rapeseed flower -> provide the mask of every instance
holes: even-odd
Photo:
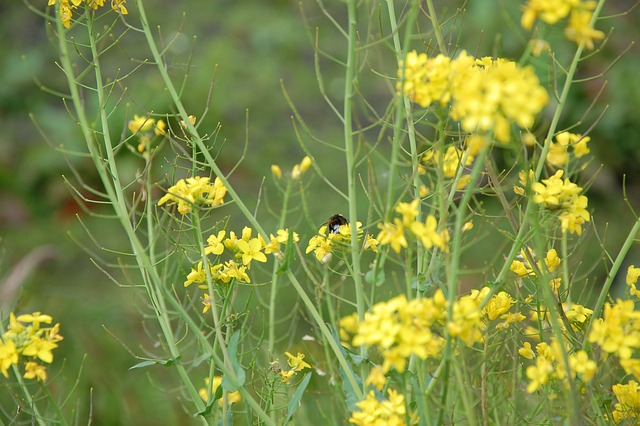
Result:
[[[441,54],[429,59],[425,53],[419,54],[412,50],[399,65],[398,75],[400,79],[396,88],[424,109],[435,103],[444,106],[451,104],[449,115],[453,119],[460,122],[463,130],[468,133],[491,133],[499,142],[508,142],[510,138],[510,126],[512,122],[521,128],[528,129],[532,126],[536,116],[548,101],[548,97],[531,67],[520,67],[514,62],[499,58],[495,60],[487,57],[478,59],[468,55],[463,51],[455,60]]]
[[[613,413],[612,413],[614,421],[617,423],[627,419],[632,419],[634,424],[637,424],[640,419],[640,385],[634,380],[630,380],[626,385],[620,384],[613,385],[612,389],[618,401],[615,405]]]
[[[191,212],[193,205],[202,205],[208,207],[216,207],[223,204],[227,190],[220,179],[216,178],[213,184],[209,183],[210,177],[196,177],[181,179],[174,185],[168,189],[167,194],[158,201],[158,206],[168,202],[171,204],[177,204],[179,213],[184,214]]]
[[[388,389],[388,400],[379,401],[376,397],[374,391],[369,392],[365,400],[355,403],[360,411],[354,411],[349,419],[349,423],[362,426],[378,425],[393,426],[405,426],[405,421],[406,409],[404,395],[400,394],[392,389]]]
[[[47,379],[46,368],[39,361],[49,364],[53,362],[54,357],[53,350],[58,347],[57,343],[64,339],[59,333],[59,324],[49,327],[43,327],[42,324],[51,324],[53,320],[51,316],[37,312],[16,317],[12,312],[10,316],[10,322],[7,330],[0,339],[0,373],[8,378],[8,369],[13,365],[18,365],[23,359],[25,368],[24,378],[43,381]]]
[[[551,25],[555,24],[561,20],[568,18],[567,26],[565,28],[565,36],[570,40],[578,44],[584,43],[588,49],[593,49],[594,45],[592,41],[604,38],[604,33],[594,29],[591,25],[594,10],[596,6],[596,2],[592,0],[528,0],[523,9],[523,14],[521,18],[521,25],[524,29],[530,30],[537,19],[542,21]]]
[[[222,384],[223,376],[214,376],[211,385],[208,377],[204,378],[205,387],[199,389],[198,393],[202,400],[209,403],[209,395],[215,396],[218,387]],[[227,393],[227,400],[229,404],[240,402],[243,399],[239,391],[235,391]],[[218,400],[218,404],[221,405],[224,403],[222,398]]]

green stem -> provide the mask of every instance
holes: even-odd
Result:
[[[348,14],[348,33],[347,56],[345,75],[344,100],[343,106],[345,155],[346,159],[349,213],[351,233],[351,261],[353,270],[352,274],[356,298],[356,305],[359,321],[363,321],[365,312],[364,291],[360,267],[361,247],[358,237],[357,221],[358,213],[357,209],[356,168],[356,162],[354,148],[354,141],[352,111],[353,107],[354,87],[356,83],[356,45],[357,27],[356,0],[348,0],[347,6]],[[360,345],[360,356],[366,360],[368,349],[367,345]],[[362,378],[367,377],[368,364],[363,362],[360,366]]]
[[[428,0],[426,1],[430,19],[432,24],[432,28],[436,37],[440,51],[445,55],[448,55],[447,51],[442,34],[441,28],[436,15],[435,9],[433,5],[433,0]]]
[[[280,275],[277,272],[281,262],[274,261],[271,277],[271,288],[269,306],[269,318],[268,325],[269,329],[268,333],[268,342],[269,354],[273,354],[275,349],[275,329],[276,319],[275,317],[276,311],[277,293]],[[289,201],[293,179],[289,177],[283,197],[282,205],[278,228],[282,229],[285,227]],[[289,232],[293,232],[291,229]]]
[[[589,344],[588,339],[593,323],[600,315],[612,284],[628,252],[635,241],[637,236],[640,231],[640,219],[639,217],[628,235],[609,272],[606,280],[602,288],[591,316],[592,320],[588,322],[588,324],[584,334],[583,349],[587,350]]]

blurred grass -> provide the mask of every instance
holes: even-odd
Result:
[[[81,138],[59,98],[39,90],[34,75],[49,89],[63,90],[65,80],[55,65],[55,45],[40,19],[20,2],[3,2],[0,6],[0,35],[5,42],[0,60],[0,202],[0,279],[33,248],[53,244],[57,257],[35,268],[19,290],[16,311],[46,311],[62,324],[63,342],[58,356],[68,359],[62,368],[67,381],[54,381],[64,394],[73,388],[73,377],[80,377],[75,393],[80,399],[80,419],[92,410],[94,424],[187,424],[184,410],[174,396],[162,395],[169,369],[127,371],[136,361],[122,345],[138,353],[152,350],[139,310],[136,289],[120,288],[90,262],[90,257],[113,262],[115,257],[102,249],[121,250],[123,242],[118,240],[117,224],[87,216],[75,203],[61,176],[71,176],[68,160],[88,184],[98,180],[87,162],[66,158],[46,143],[28,116],[32,113],[52,144],[78,150]],[[249,153],[231,180],[241,193],[257,195],[262,177],[269,177],[272,162],[288,170],[304,156],[293,130],[290,109],[281,93],[281,79],[299,110],[318,136],[340,146],[342,128],[318,92],[314,69],[313,36],[317,25],[322,48],[340,57],[344,42],[312,1],[303,3],[308,29],[296,1],[236,1],[199,2],[197,7],[178,2],[156,3],[150,11],[152,21],[160,26],[165,43],[182,26],[182,32],[170,49],[170,74],[179,81],[189,71],[183,97],[188,108],[211,130],[219,123],[223,124],[219,139],[225,142],[220,164],[227,171],[240,159],[246,135],[245,114],[249,110]],[[615,250],[633,218],[622,202],[622,174],[627,175],[627,190],[635,207],[640,199],[639,146],[640,120],[639,46],[635,45],[605,76],[584,83],[573,97],[562,122],[566,127],[579,120],[606,80],[606,89],[577,131],[584,132],[607,105],[612,105],[592,132],[590,146],[596,158],[586,175],[604,165],[590,192],[590,204],[601,233],[609,221],[606,246]],[[518,23],[518,4],[505,1],[469,1],[459,46],[479,55],[517,55],[523,48],[518,39],[503,39],[497,35],[511,19]],[[127,82],[129,107],[118,111],[124,129],[126,115],[169,112],[162,86],[152,67],[144,66]],[[639,35],[638,12],[633,12],[600,25],[606,33],[609,24],[616,27],[611,40],[595,58],[586,61],[580,72],[583,78],[599,74]],[[313,196],[307,200],[315,225],[346,209],[317,177],[310,188]],[[386,107],[389,89],[376,80],[377,65],[365,67],[360,89],[380,112]],[[127,63],[127,57],[142,58],[145,54],[132,34],[104,60],[105,69],[113,75],[116,67]],[[319,164],[333,182],[341,182],[344,162],[340,153],[314,145],[312,150]],[[324,58],[321,62],[325,87],[333,100],[341,102],[342,68]],[[290,225],[310,234],[312,228],[299,210]],[[121,156],[123,170],[132,176],[140,165],[136,159]],[[632,5],[628,1],[608,2],[608,15],[622,12]],[[95,247],[74,215],[79,214],[100,244]],[[202,115],[215,69],[211,109],[203,119]],[[601,252],[595,237],[586,259],[598,260]],[[329,5],[340,23],[345,19],[341,5]],[[490,239],[468,253],[470,259],[484,251]],[[589,282],[598,287],[603,271],[596,272]],[[74,238],[93,251],[89,256]],[[437,8],[459,6],[441,1]],[[375,135],[366,135],[369,143],[375,143]],[[231,224],[238,232],[243,223]],[[307,418],[317,418],[313,408]],[[493,200],[484,200],[490,210]],[[46,1],[36,7],[44,10]]]

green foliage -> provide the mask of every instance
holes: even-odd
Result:
[[[0,346],[0,392],[11,395],[0,403],[0,423],[209,424],[370,424],[376,417],[392,424],[501,424],[633,420],[636,394],[630,376],[639,373],[634,316],[635,268],[616,290],[613,280],[627,268],[640,222],[622,195],[604,180],[634,166],[636,85],[623,83],[639,59],[625,53],[638,28],[613,4],[573,2],[570,13],[587,12],[596,18],[583,22],[568,14],[553,22],[561,7],[541,13],[530,2],[341,2],[210,2],[188,11],[182,3],[153,4],[129,0],[126,14],[117,14],[117,1],[95,9],[81,4],[69,22],[61,19],[65,1],[51,7],[34,3],[7,5],[1,30],[10,42],[1,64],[0,105],[3,115],[0,221],[5,251],[1,262],[0,345],[14,340],[8,313],[47,312],[60,321],[63,336],[44,382],[25,377],[23,358],[39,356],[31,346],[21,345],[20,363],[11,361],[8,346]],[[584,153],[588,135],[592,154],[609,161],[601,170]],[[521,25],[521,15],[534,9],[536,26]],[[322,222],[338,213],[349,219],[325,227]],[[497,98],[498,112],[478,113]],[[597,32],[576,43],[580,28]],[[613,82],[605,88],[598,74],[607,72]],[[608,213],[617,219],[613,230],[604,226]],[[612,304],[613,294],[630,302]],[[50,351],[39,352],[45,363]]]

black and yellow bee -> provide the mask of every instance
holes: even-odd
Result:
[[[348,225],[349,223],[345,217],[340,214],[335,214],[329,218],[329,220],[325,223],[328,227],[329,233],[334,234],[338,234],[342,225]]]

